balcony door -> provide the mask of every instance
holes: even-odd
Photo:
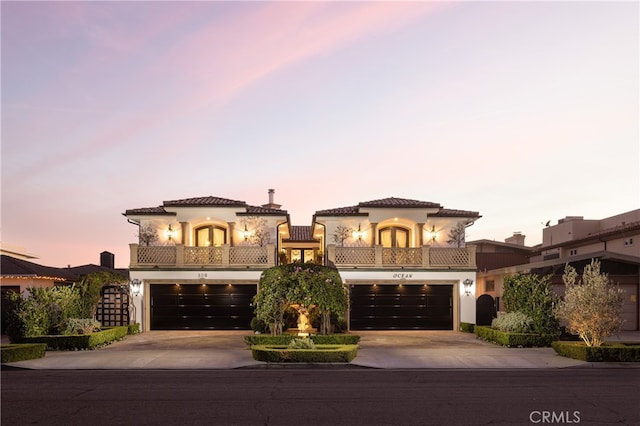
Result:
[[[409,231],[404,228],[393,226],[380,229],[379,234],[379,241],[382,246],[386,248],[404,248],[409,247]]]
[[[221,227],[213,225],[206,226],[200,227],[195,230],[196,242],[195,246],[203,247],[207,247],[212,246],[216,247],[224,245],[226,242],[226,230]]]

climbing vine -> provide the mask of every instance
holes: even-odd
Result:
[[[255,314],[258,319],[267,323],[272,335],[280,335],[283,330],[283,318],[286,308],[292,304],[297,304],[309,307],[316,306],[321,315],[320,334],[328,334],[331,329],[330,317],[332,313],[344,318],[348,305],[347,291],[337,270],[322,265],[293,263],[286,265],[277,266],[264,271],[259,282],[259,290],[254,299]]]

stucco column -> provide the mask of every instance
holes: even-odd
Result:
[[[419,223],[417,224],[418,228],[418,247],[419,247],[423,246],[424,242],[423,240],[424,238],[424,227],[425,223]]]
[[[372,221],[371,226],[371,247],[374,247],[376,243],[377,231],[377,223],[373,223]]]
[[[130,248],[130,268],[138,266],[138,250],[139,244],[131,243],[133,244],[129,244]]]
[[[234,236],[235,222],[230,222],[228,223],[229,229],[229,233],[228,242],[231,246],[235,246]]]
[[[185,245],[187,244],[188,228],[188,222],[179,222],[181,226],[181,244]]]

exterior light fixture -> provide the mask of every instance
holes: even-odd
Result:
[[[432,226],[431,230],[427,231],[427,240],[430,242],[435,242],[438,234],[436,230],[435,229],[435,225],[432,225]]]
[[[142,281],[138,279],[134,279],[130,281],[130,288],[131,292],[134,296],[138,296],[141,294],[142,290]]]
[[[251,234],[248,229],[246,223],[244,226],[244,230],[242,232],[242,236],[243,236],[245,241],[248,241],[249,237]]]
[[[169,224],[166,233],[168,240],[169,241],[173,241],[174,231],[171,224]]]
[[[464,292],[466,296],[470,296],[471,294],[471,289],[473,282],[473,280],[466,278],[463,282],[464,288]]]
[[[358,239],[360,241],[363,239],[364,233],[361,228],[361,226],[359,223],[357,231],[354,231],[353,233],[353,237],[354,239]]]

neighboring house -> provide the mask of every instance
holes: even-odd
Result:
[[[124,214],[130,222],[139,226],[141,236],[150,231],[149,244],[131,244],[130,277],[143,285],[135,300],[138,307],[138,319],[144,330],[165,329],[248,329],[253,314],[252,299],[256,293],[262,271],[278,264],[296,261],[322,263],[335,266],[351,290],[350,326],[354,329],[458,329],[460,321],[473,322],[475,317],[474,286],[476,266],[473,248],[464,246],[464,235],[452,246],[449,242],[451,230],[459,224],[462,231],[480,217],[476,212],[445,209],[435,203],[393,198],[361,203],[357,206],[317,211],[310,226],[291,226],[288,212],[273,202],[273,191],[269,190],[269,203],[259,207],[240,201],[214,197],[205,197],[168,201],[157,207],[126,210]]]
[[[640,330],[640,305],[638,299],[640,291],[640,209],[599,220],[587,220],[579,216],[571,216],[560,219],[556,225],[543,228],[543,243],[534,247],[522,247],[522,254],[529,252],[529,260],[524,262],[514,261],[511,265],[503,264],[492,267],[482,267],[479,262],[478,285],[478,295],[487,294],[498,299],[498,309],[504,309],[499,300],[502,295],[502,288],[505,276],[517,273],[534,273],[542,276],[551,275],[555,293],[564,295],[564,287],[562,276],[566,263],[572,264],[579,272],[593,259],[599,259],[601,263],[601,270],[609,275],[613,282],[619,284],[626,294],[623,308],[624,330]],[[492,244],[485,240],[473,244]],[[493,243],[496,247],[505,244]],[[514,251],[518,248],[509,245]]]
[[[0,271],[1,271],[0,285],[2,309],[2,323],[1,328],[3,334],[5,327],[5,314],[6,302],[5,295],[9,292],[23,293],[26,297],[29,288],[48,288],[60,285],[70,285],[81,280],[82,277],[94,272],[104,271],[115,272],[128,279],[128,270],[113,269],[113,254],[106,252],[101,253],[101,265],[90,264],[76,267],[59,268],[40,265],[26,260],[22,252],[3,250],[3,253],[11,253],[1,255]],[[101,314],[107,312],[102,303],[99,308]],[[117,316],[122,317],[121,309],[118,304]],[[109,311],[115,318],[116,314],[111,308]],[[128,315],[128,306],[125,306],[125,314]],[[36,258],[31,255],[27,258]],[[107,326],[116,324],[103,324]],[[121,322],[128,323],[128,316],[126,322]]]

